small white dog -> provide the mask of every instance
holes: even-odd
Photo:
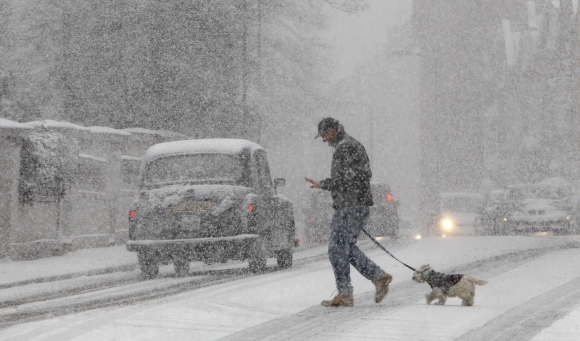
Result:
[[[426,282],[431,286],[432,290],[426,297],[427,304],[430,304],[433,300],[438,299],[438,305],[444,305],[446,301],[447,297],[459,297],[462,301],[462,305],[467,306],[472,306],[474,303],[475,289],[475,285],[483,285],[488,282],[469,275],[457,274],[451,274],[449,275],[438,272],[431,269],[430,265],[423,265],[420,269],[415,270],[412,279],[416,282],[421,283]]]

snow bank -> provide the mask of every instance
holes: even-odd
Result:
[[[1,118],[0,119],[0,128],[5,129],[31,129],[35,128],[32,125],[28,124],[21,123]]]
[[[148,195],[147,205],[151,207],[169,207],[170,205],[182,202],[184,197],[190,195],[195,192],[196,197],[200,198],[213,196],[219,198],[224,198],[237,192],[241,193],[249,191],[246,187],[227,185],[173,185],[154,189],[147,191]],[[227,202],[223,205],[230,204],[230,202]]]
[[[148,134],[153,135],[166,136],[161,132],[138,127],[133,127],[135,128],[129,128],[121,129],[124,131],[135,134]]]
[[[143,160],[143,158],[141,157],[137,157],[125,155],[121,155],[120,157],[119,155],[119,159],[123,160],[134,161],[139,161],[139,162]]]
[[[85,159],[89,159],[94,160],[99,162],[108,163],[108,160],[104,158],[100,158],[92,155],[81,153],[79,153],[79,157]]]
[[[156,135],[170,138],[174,140],[179,139],[191,139],[188,136],[180,133],[166,130],[152,130],[144,128],[138,127],[131,127],[133,128],[129,128],[121,129],[124,131],[135,134],[145,134]]]
[[[131,135],[131,133],[127,131],[108,127],[96,126],[92,126],[87,128],[91,133],[110,134],[122,135],[127,136]]]
[[[88,128],[83,126],[64,121],[57,121],[48,119],[48,120],[35,121],[27,122],[27,124],[37,127],[42,127],[50,129],[50,128],[59,129],[73,129],[82,131],[86,131],[89,130]]]

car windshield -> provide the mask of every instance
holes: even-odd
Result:
[[[226,154],[193,154],[189,155],[166,156],[155,160],[148,165],[144,180],[146,184],[156,184],[170,182],[177,182],[194,181],[198,182],[219,181],[238,182],[242,176],[243,167],[239,159],[236,155]]]
[[[478,212],[482,205],[481,200],[471,197],[446,197],[441,199],[441,207],[442,211],[450,212],[465,213],[474,213]]]

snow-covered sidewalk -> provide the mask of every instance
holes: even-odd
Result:
[[[59,256],[43,258],[33,260],[15,261],[4,259],[0,259],[0,289],[33,283],[47,282],[84,276],[88,276],[121,271],[129,271],[138,269],[137,253],[126,251],[125,245],[117,245],[117,246],[98,248],[82,249]],[[295,260],[325,254],[327,246],[320,246],[308,247],[302,246],[296,249],[294,257]],[[220,269],[226,267],[247,267],[246,263],[231,260],[228,264],[206,265],[200,262],[192,263],[191,269],[203,270],[210,269]],[[275,260],[270,259],[268,264],[274,266]],[[171,265],[171,269],[166,267],[168,271],[173,272]]]
[[[21,285],[29,283],[42,282],[110,272],[119,271],[128,271],[138,267],[136,253],[127,251],[125,245],[119,245],[110,247],[83,249],[72,252],[59,256],[23,261],[12,261],[8,259],[4,259],[0,260],[0,288],[5,288],[17,285]]]

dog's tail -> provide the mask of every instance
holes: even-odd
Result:
[[[488,282],[487,281],[479,279],[470,275],[466,275],[465,274],[464,279],[476,285],[484,285]]]

